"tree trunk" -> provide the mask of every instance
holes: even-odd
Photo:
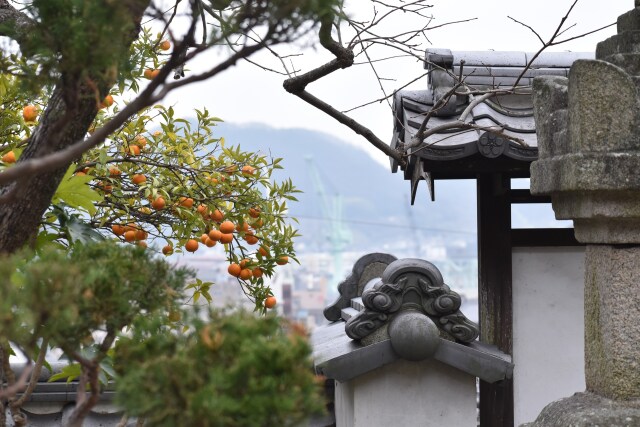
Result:
[[[37,233],[39,225],[45,211],[49,206],[56,190],[69,165],[51,172],[39,174],[19,182],[15,182],[1,189],[0,194],[5,194],[16,186],[17,190],[9,201],[0,205],[0,252],[11,253],[21,248]],[[84,138],[90,125],[96,116],[97,108],[94,93],[82,97],[79,102],[76,111],[67,116],[67,107],[63,98],[63,91],[60,84],[54,91],[37,127],[31,137],[26,148],[18,161],[39,157],[62,149]],[[61,128],[56,132],[56,127]]]
[[[18,162],[33,158],[37,158],[65,148],[83,139],[97,113],[96,92],[81,81],[69,81],[69,76],[64,76],[58,83],[40,120]],[[43,215],[50,204],[53,196],[71,162],[57,170],[32,176],[0,188],[0,196],[5,195],[16,187],[12,197],[0,204],[0,253],[14,253],[36,236]],[[118,37],[114,35],[113,40],[125,40],[123,48],[126,53],[138,34],[140,21],[150,0],[132,0],[127,4],[132,22],[136,30]],[[70,108],[64,98],[76,97],[67,88],[74,86],[78,87],[76,108]],[[65,85],[64,78],[68,79]]]

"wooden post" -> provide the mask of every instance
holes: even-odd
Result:
[[[477,179],[478,246],[479,298],[479,318],[481,334],[481,341],[496,345],[501,351],[512,355],[512,258],[511,235],[511,205],[509,195],[510,179],[500,174],[478,174]],[[480,381],[480,427],[514,427],[513,380],[506,380],[492,384]]]

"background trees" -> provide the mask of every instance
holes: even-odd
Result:
[[[153,425],[187,419],[188,425],[214,425],[217,417],[229,417],[225,424],[232,426],[235,418],[254,421],[239,425],[287,424],[298,420],[317,407],[316,388],[308,363],[309,348],[300,331],[288,333],[278,319],[259,322],[246,314],[224,319],[213,313],[194,313],[181,307],[188,299],[209,298],[209,284],[197,280],[185,288],[186,271],[171,269],[146,248],[148,238],[165,254],[180,251],[194,252],[201,246],[224,245],[232,273],[261,312],[275,304],[263,279],[294,256],[292,241],[296,231],[286,221],[287,200],[294,200],[295,189],[290,181],[275,184],[269,177],[280,161],[261,154],[245,152],[228,144],[214,130],[219,119],[203,109],[195,111],[195,120],[185,120],[158,103],[169,91],[213,76],[259,50],[295,39],[310,30],[321,17],[335,12],[335,1],[277,1],[158,3],[148,1],[92,2],[69,0],[35,0],[24,4],[1,0],[0,5],[0,34],[10,39],[0,60],[0,158],[0,254],[2,317],[0,329],[0,424],[5,425],[5,408],[9,408],[16,426],[27,423],[20,409],[32,390],[49,348],[60,349],[71,363],[57,378],[79,378],[77,405],[69,425],[79,425],[97,400],[101,382],[109,381],[117,373],[123,396],[144,396],[126,410]],[[163,365],[158,348],[170,351],[174,358],[168,366],[191,364],[190,376],[185,372],[184,391],[199,394],[214,392],[213,399],[185,399],[177,406],[155,394],[141,393],[141,382],[128,377],[148,374],[143,383],[151,388],[174,380],[175,370],[149,371],[144,367]],[[187,61],[222,44],[233,48],[226,57],[212,56],[210,69],[199,74],[184,72]],[[252,391],[268,398],[246,408],[230,408],[231,396]],[[14,348],[28,360],[23,376],[16,377],[8,362]],[[152,419],[153,408],[174,407],[175,418]],[[236,372],[231,367],[235,363],[261,363],[253,373]],[[161,23],[157,33],[143,27],[150,19]],[[208,376],[205,366],[213,364],[220,372]],[[292,394],[284,400],[272,399],[288,389]],[[263,356],[279,358],[264,366]],[[249,410],[244,418],[237,416],[238,409]],[[229,374],[225,381],[217,376],[221,372]],[[175,400],[175,392],[163,397]]]

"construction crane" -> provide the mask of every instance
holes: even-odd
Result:
[[[312,156],[306,156],[305,159],[308,166],[308,170],[317,194],[319,196],[322,206],[323,217],[328,221],[328,226],[323,228],[323,233],[327,240],[330,246],[330,251],[333,261],[333,271],[329,285],[329,298],[333,298],[337,292],[337,285],[345,277],[342,277],[342,254],[345,249],[352,241],[351,233],[343,219],[343,212],[342,195],[336,190],[333,195],[328,195]]]

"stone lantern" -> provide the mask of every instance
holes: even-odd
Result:
[[[598,44],[596,51],[596,60],[581,60],[574,63],[568,78],[548,77],[534,79],[534,102],[537,125],[540,159],[531,165],[531,193],[550,195],[557,219],[573,219],[576,238],[586,245],[584,290],[585,360],[586,392],[555,402],[546,407],[532,426],[640,426],[640,94],[640,2],[635,1],[636,8],[618,18],[617,26],[618,34]]]

